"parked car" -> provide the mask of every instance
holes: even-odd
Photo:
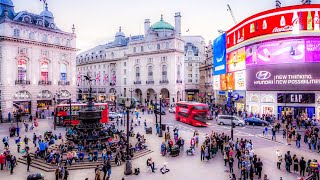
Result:
[[[115,112],[109,112],[109,119],[113,120],[114,119],[121,118],[122,116],[122,115]]]
[[[265,126],[265,125],[269,126],[270,124],[269,122],[258,118],[252,117],[250,118],[248,118],[244,119],[246,124],[253,125],[253,124],[257,126]]]
[[[245,125],[245,121],[241,118],[236,116],[228,115],[219,115],[217,118],[217,124],[224,125],[231,125],[231,119],[233,123],[238,126],[243,126]]]
[[[175,113],[176,108],[174,107],[170,107],[169,110],[170,113]]]

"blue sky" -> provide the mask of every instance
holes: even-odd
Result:
[[[67,31],[71,31],[72,24],[75,24],[77,36],[77,46],[82,51],[99,44],[103,44],[107,42],[112,41],[115,34],[121,25],[123,31],[127,36],[134,35],[143,34],[144,30],[143,27],[144,19],[150,19],[152,24],[160,20],[160,15],[164,14],[164,20],[174,25],[174,12],[181,12],[182,18],[182,31],[183,35],[201,35],[205,38],[206,42],[215,38],[218,36],[218,29],[227,30],[232,27],[234,23],[230,14],[227,10],[227,5],[229,3],[238,22],[256,13],[266,10],[271,9],[275,7],[275,0],[163,0],[159,1],[151,0],[47,0],[49,5],[49,9],[54,15],[57,26],[63,30]],[[12,0],[15,6],[15,12],[25,10],[30,12],[39,14],[43,9],[43,4],[38,0]],[[284,6],[299,4],[301,0],[280,0]],[[312,0],[312,3],[316,3],[320,4],[320,0]],[[187,28],[191,30],[186,33]]]

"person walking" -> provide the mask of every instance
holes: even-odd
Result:
[[[107,163],[106,169],[107,167],[107,180],[110,179],[111,175],[111,163],[110,159],[108,159],[106,165]]]
[[[55,180],[59,180],[60,167],[58,166],[55,170]]]
[[[104,163],[102,169],[102,170],[104,174],[103,176],[103,180],[105,180],[107,175],[107,165],[108,164]]]
[[[63,180],[68,180],[69,172],[67,169],[66,165],[64,168],[64,175]]]
[[[95,171],[95,180],[101,180],[101,174],[100,170],[99,165],[98,165]],[[104,179],[103,178],[103,180],[104,180]]]
[[[292,162],[292,158],[290,154],[290,152],[289,150],[285,156],[285,158],[286,168],[287,172],[291,173],[290,166],[291,168]]]
[[[10,172],[11,176],[14,172],[13,173],[14,168],[16,165],[16,160],[15,156],[9,155],[10,156],[10,160],[9,158],[11,166]]]
[[[201,152],[200,150],[201,155],[200,153],[201,157],[201,161],[204,161],[205,157],[205,146],[203,143],[201,146]]]
[[[276,129],[273,125],[272,130],[272,140],[275,140],[276,142]]]
[[[281,165],[283,158],[281,153],[278,149],[276,152],[277,160],[277,168],[280,170],[281,169]]]
[[[3,170],[3,167],[5,163],[5,156],[2,152],[0,155],[0,162],[1,170]]]
[[[305,162],[304,157],[301,157],[300,162],[299,160],[300,170],[300,176],[305,176],[306,164],[306,160]]]
[[[29,168],[32,161],[31,157],[29,153],[28,152],[26,157],[27,163],[27,172],[31,171],[29,169]]]
[[[229,167],[230,173],[231,173],[235,172],[233,170],[233,165],[234,161],[233,157],[230,157],[229,160]]]
[[[294,173],[298,173],[299,171],[298,166],[299,168],[299,161],[296,155],[294,153],[293,160],[293,165],[294,163],[293,170],[294,168]]]
[[[259,180],[261,177],[261,175],[263,164],[260,159],[259,157],[258,160],[256,164],[257,168],[257,173]]]

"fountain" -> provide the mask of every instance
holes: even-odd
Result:
[[[79,112],[79,119],[80,123],[79,124],[75,129],[77,133],[77,134],[69,135],[67,131],[67,139],[76,143],[80,140],[84,139],[88,142],[94,142],[99,140],[102,141],[106,141],[109,137],[103,129],[103,127],[100,121],[102,117],[101,111],[95,109],[92,94],[92,89],[91,84],[92,80],[90,76],[86,75],[87,76],[84,76],[86,81],[88,81],[90,86],[89,90],[87,106],[84,110],[80,111]]]

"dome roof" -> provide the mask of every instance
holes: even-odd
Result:
[[[7,6],[12,6],[13,7],[14,6],[12,1],[10,0],[0,0],[0,4],[9,5]]]
[[[161,14],[161,18],[159,22],[157,22],[151,26],[152,29],[157,30],[166,29],[170,30],[174,30],[174,27],[169,23],[163,20],[163,16]]]
[[[50,18],[54,18],[53,14],[48,10],[48,8],[47,3],[45,9],[45,10],[40,13],[40,16],[44,16]]]
[[[116,33],[115,37],[119,37],[120,36],[125,37],[125,34],[121,31],[121,27],[119,27],[119,32]]]

